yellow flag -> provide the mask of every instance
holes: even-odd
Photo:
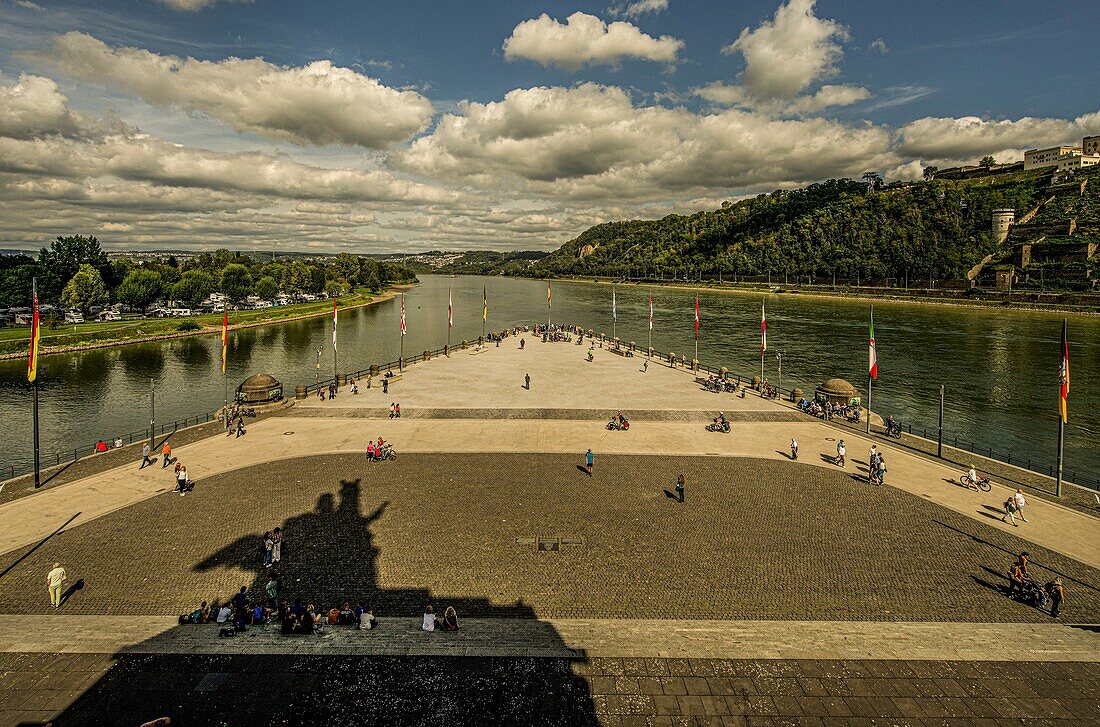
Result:
[[[36,280],[32,280],[32,297],[33,303],[32,326],[29,349],[28,368],[27,374],[29,382],[34,382],[37,377],[37,364],[40,341],[40,319],[39,304],[36,289]]]

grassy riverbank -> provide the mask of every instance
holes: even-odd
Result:
[[[623,282],[607,278],[561,278],[562,281],[586,284],[661,287],[682,290],[742,293],[747,294],[778,294],[814,298],[840,298],[873,302],[883,300],[911,303],[1008,310],[1029,310],[1094,315],[1100,315],[1100,294],[1091,293],[1020,291],[1014,292],[983,290],[977,293],[969,293],[964,290],[908,290],[896,288],[861,288],[793,285],[754,283],[733,283],[670,281]]]
[[[41,356],[152,341],[220,333],[222,321],[221,312],[184,318],[152,319],[145,318],[108,322],[73,325],[43,326]],[[322,300],[307,303],[256,310],[231,311],[229,315],[229,329],[234,330],[322,316],[331,315],[332,300]],[[26,356],[30,327],[0,329],[0,359],[11,359]],[[412,286],[405,285],[378,292],[359,289],[338,299],[338,308],[344,310],[361,307],[391,299],[401,290]]]

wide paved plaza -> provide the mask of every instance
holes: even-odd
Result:
[[[866,440],[764,400],[704,393],[687,372],[598,352],[596,366],[584,369],[582,347],[533,342],[521,353],[512,339],[499,348],[416,365],[390,390],[408,416],[389,421],[377,389],[323,404],[312,399],[250,426],[245,438],[191,437],[175,449],[198,483],[185,498],[173,493],[169,471],[126,465],[70,472],[64,483],[0,502],[0,724],[133,725],[167,714],[178,724],[394,725],[1009,724],[1088,723],[1100,720],[1100,634],[1087,625],[1100,622],[1100,519],[1035,497],[1021,527],[1001,522],[998,504],[1012,489],[999,485],[988,495],[963,489],[944,465],[886,444],[889,484],[875,488],[866,481]],[[202,600],[223,602],[243,586],[257,598],[273,576],[283,595],[324,606],[364,600],[382,620],[376,632],[331,627],[323,636],[281,637],[273,627],[255,627],[232,639],[218,639],[215,625],[175,625]],[[1023,549],[1039,582],[1062,577],[1069,595],[1062,619],[1006,597],[1006,569]],[[465,627],[458,634],[423,634],[417,626],[428,604],[456,607]],[[67,601],[57,610],[49,606],[43,576],[55,560],[68,569]],[[262,568],[261,535],[278,525],[286,534],[282,563]],[[398,447],[398,460],[367,464],[361,452],[367,439],[381,435]],[[601,419],[618,406],[638,416],[630,432],[608,432]],[[702,426],[719,407],[734,417],[733,435],[707,434]],[[839,437],[848,440],[851,462],[842,470],[829,459]],[[597,452],[593,477],[582,470],[587,447]],[[672,496],[680,473],[687,481],[685,503]],[[792,436],[803,445],[797,463],[785,451]],[[530,392],[515,376],[532,371]]]

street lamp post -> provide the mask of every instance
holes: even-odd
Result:
[[[778,389],[780,397],[782,397],[783,388],[782,385],[782,360],[783,354],[781,351],[776,353],[776,357],[778,361],[778,372],[779,382]]]
[[[317,350],[316,369],[315,383],[319,386],[319,374],[321,362],[321,358],[323,347],[318,346]]]

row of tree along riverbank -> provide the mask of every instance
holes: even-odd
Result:
[[[564,276],[559,279],[582,283],[667,287],[686,290],[703,290],[737,292],[757,294],[774,294],[874,300],[893,300],[909,302],[977,307],[991,307],[1100,315],[1100,293],[1040,291],[1005,291],[980,288],[911,288],[860,286],[835,286],[816,284],[769,284],[762,282],[736,282],[709,280],[687,281],[659,280],[585,276]]]

